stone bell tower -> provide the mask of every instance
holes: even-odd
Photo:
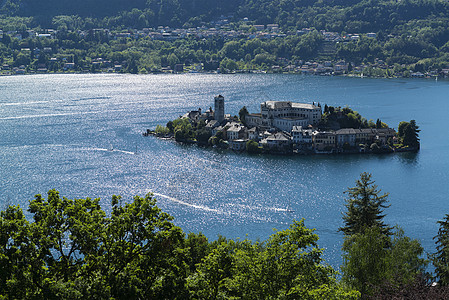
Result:
[[[214,119],[221,123],[224,119],[224,97],[220,95],[219,95],[214,98],[215,102],[215,104]]]

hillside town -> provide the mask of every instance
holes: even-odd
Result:
[[[245,106],[239,113],[239,117],[225,114],[225,101],[223,96],[219,95],[214,98],[214,109],[210,108],[204,112],[200,109],[188,112],[165,127],[160,126],[154,131],[148,130],[144,135],[152,134],[161,137],[172,137],[179,142],[195,143],[222,148],[228,148],[237,152],[244,151],[259,153],[300,154],[370,153],[386,153],[398,151],[415,151],[419,148],[418,143],[412,147],[403,145],[401,138],[394,129],[379,121],[374,128],[345,128],[323,129],[322,122],[322,109],[321,104],[313,102],[312,104],[298,103],[287,101],[266,101],[260,104],[260,113],[248,113]],[[413,128],[417,127],[413,121]],[[196,131],[196,138],[192,131]]]
[[[449,66],[433,70],[427,70],[417,67],[411,69],[405,64],[390,64],[379,58],[374,58],[372,62],[365,61],[357,63],[337,57],[337,44],[356,43],[362,39],[377,40],[377,33],[340,33],[323,30],[317,31],[321,43],[315,55],[321,59],[302,59],[279,56],[262,66],[261,62],[254,63],[251,67],[235,65],[230,66],[222,63],[222,59],[218,56],[207,59],[198,58],[178,59],[172,63],[162,61],[159,66],[151,68],[135,68],[128,59],[118,55],[113,59],[104,55],[81,57],[69,50],[69,45],[80,47],[87,42],[115,43],[122,44],[147,40],[151,41],[170,42],[192,40],[220,40],[224,43],[231,41],[250,40],[267,41],[271,40],[305,36],[315,31],[315,28],[305,28],[283,32],[278,24],[254,24],[246,18],[241,21],[246,25],[234,29],[224,16],[217,21],[197,27],[187,28],[172,28],[164,25],[153,28],[129,29],[120,31],[101,28],[65,32],[52,28],[20,31],[14,30],[0,30],[0,42],[12,47],[15,52],[1,60],[0,75],[16,75],[40,73],[69,73],[73,72],[96,73],[193,73],[204,72],[227,73],[294,73],[320,75],[345,75],[365,77],[381,77],[444,78],[449,76]],[[71,42],[61,42],[68,39]],[[395,38],[392,34],[388,38]]]

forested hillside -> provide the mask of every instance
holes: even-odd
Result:
[[[86,72],[123,72],[140,73],[188,70],[192,67],[196,71],[243,72],[261,71],[324,74],[350,74],[358,76],[393,77],[445,77],[449,76],[449,2],[440,0],[402,0],[398,1],[382,0],[328,0],[324,1],[298,0],[101,0],[60,1],[51,0],[4,0],[0,6],[0,61],[4,66],[2,70],[16,74],[39,72],[81,71]],[[187,67],[174,70],[177,64]]]
[[[208,21],[213,19],[222,14],[232,14],[244,2],[240,0],[96,0],[98,1],[88,0],[73,1],[67,0],[43,0],[39,1],[25,0],[5,0],[0,12],[9,16],[30,16],[35,17],[36,24],[47,25],[49,20],[51,22],[52,17],[60,15],[75,15],[97,19],[108,24],[111,20],[119,18],[120,22],[112,22],[118,24],[122,21],[124,25],[135,27],[143,23],[148,26],[166,25],[177,27],[181,26],[190,20],[195,21]],[[131,11],[133,16],[127,19]]]
[[[33,16],[39,22],[45,23],[49,18],[60,15],[77,15],[101,20],[107,23],[108,19],[126,16],[129,11],[138,16],[128,20],[128,26],[138,25],[143,21],[149,26],[164,25],[178,27],[188,24],[197,25],[201,22],[209,22],[217,18],[221,15],[232,16],[231,20],[237,20],[246,17],[258,24],[278,23],[283,29],[314,27],[319,30],[354,32],[405,31],[414,27],[426,29],[438,27],[444,28],[449,16],[449,2],[440,0],[407,0],[401,1],[379,0],[321,0],[317,1],[313,0],[128,0],[81,0],[77,1],[61,0],[43,0],[39,1],[25,0],[5,0],[2,5],[0,13],[10,16]]]

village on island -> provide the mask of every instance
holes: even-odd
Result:
[[[210,108],[204,112],[200,109],[188,112],[177,119],[168,122],[166,126],[158,125],[154,131],[149,129],[145,132],[144,136],[152,135],[162,138],[169,138],[181,143],[197,143],[198,145],[229,149],[240,152],[246,151],[251,153],[298,154],[372,153],[386,153],[410,151],[417,151],[420,147],[418,135],[419,130],[414,119],[409,122],[400,122],[397,132],[378,119],[374,122],[361,117],[359,113],[349,108],[334,107],[325,105],[323,109],[320,103],[298,103],[287,101],[266,101],[260,104],[260,113],[249,113],[244,106],[239,112],[239,116],[232,116],[225,113],[225,100],[223,96],[219,95],[214,98],[214,109]]]

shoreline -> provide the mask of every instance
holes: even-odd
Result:
[[[229,148],[211,146],[207,144],[197,142],[193,140],[181,141],[177,141],[173,135],[160,135],[154,131],[149,129],[141,134],[145,137],[153,137],[162,140],[171,141],[177,144],[189,146],[194,145],[200,148],[207,148],[216,149],[233,152],[239,154],[245,153],[251,155],[264,155],[287,156],[322,156],[357,155],[383,155],[399,153],[418,153],[421,147],[415,148],[412,147],[402,148],[391,147],[392,151],[379,151],[381,152],[365,151],[361,152],[354,149],[347,151],[317,151],[319,152],[311,151],[296,151],[292,149],[292,152],[273,151],[269,149],[265,149],[260,152],[256,153],[252,153],[245,150],[237,151]]]
[[[415,76],[406,77],[402,76],[371,76],[360,74],[355,74],[351,73],[347,74],[323,74],[317,73],[317,74],[305,72],[272,72],[253,70],[244,71],[228,72],[207,71],[193,72],[159,72],[137,73],[137,74],[126,72],[85,72],[81,71],[69,72],[31,72],[19,74],[14,74],[11,72],[0,72],[0,77],[19,76],[48,75],[65,75],[63,74],[72,75],[79,74],[88,75],[159,75],[199,75],[197,74],[206,75],[225,75],[248,74],[258,74],[281,75],[297,75],[308,76],[331,77],[337,77],[358,78],[362,79],[366,78],[371,79],[422,79],[438,81],[439,80],[448,80],[449,76],[442,77],[433,75]]]

